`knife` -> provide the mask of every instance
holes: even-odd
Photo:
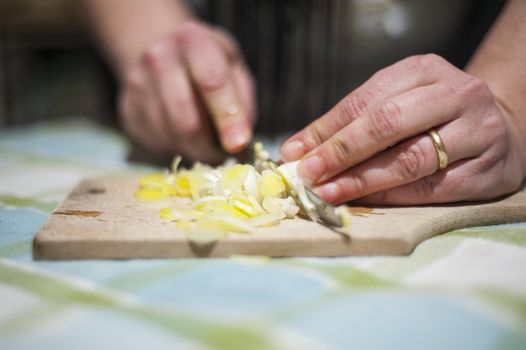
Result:
[[[305,191],[308,198],[313,204],[318,215],[321,221],[326,224],[333,227],[342,227],[343,225],[341,217],[336,212],[336,207],[326,202],[309,188],[305,187]],[[245,149],[245,150],[241,156],[241,159],[250,159],[252,164],[255,160],[254,147],[250,146]],[[274,170],[281,165],[279,162],[275,161],[270,158],[267,158],[266,161],[271,169]]]

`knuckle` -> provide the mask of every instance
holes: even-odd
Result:
[[[207,31],[206,27],[202,24],[197,21],[195,21],[189,20],[191,21],[186,21],[180,26],[178,31],[177,32],[177,39],[184,41],[192,40],[195,36],[196,35],[200,35]]]
[[[241,56],[240,53],[241,51],[237,42],[231,34],[225,30],[220,27],[216,27],[218,28],[214,28],[214,32],[217,36],[227,48],[230,52],[236,55]]]
[[[401,113],[401,109],[396,103],[392,102],[387,102],[379,108],[374,110],[371,116],[370,121],[369,134],[373,139],[380,142],[386,139],[391,139],[397,132],[400,121]]]
[[[226,68],[222,67],[215,67],[209,66],[209,68],[198,78],[202,89],[204,93],[213,94],[223,91],[229,84],[230,76],[228,73]]]
[[[467,82],[466,87],[467,92],[476,97],[481,99],[492,98],[492,94],[488,85],[485,81],[479,78],[473,77]]]
[[[344,99],[341,104],[338,104],[337,111],[338,121],[341,125],[345,125],[355,119],[362,114],[367,107],[371,98],[367,93],[361,92],[353,92]]]
[[[337,137],[333,137],[329,143],[333,156],[336,162],[336,164],[348,164],[350,159],[350,151],[348,146],[346,142]]]
[[[351,182],[351,187],[353,191],[351,191],[359,194],[363,194],[366,193],[367,187],[367,181],[365,177],[362,172],[358,172],[352,177]]]
[[[473,76],[468,76],[467,79],[463,79],[459,84],[454,84],[449,86],[450,91],[454,95],[458,96],[462,99],[470,103],[476,101],[476,100],[483,101],[489,98],[493,98],[491,92],[487,83],[483,80]]]
[[[397,163],[396,170],[399,176],[401,176],[402,180],[410,180],[418,178],[423,165],[425,161],[425,156],[423,151],[421,147],[417,145],[413,145],[405,151],[401,152],[398,158]]]
[[[170,50],[169,43],[165,40],[161,40],[150,47],[145,51],[144,56],[144,61],[147,66],[157,71],[163,71],[166,66],[166,62],[169,60],[170,54]]]
[[[447,61],[441,57],[435,54],[431,53],[432,54],[428,54],[413,56],[413,63],[415,64],[416,68],[424,72],[428,72],[436,70],[438,66],[439,67],[447,63]]]
[[[315,122],[308,127],[307,126],[306,132],[306,136],[304,140],[304,141],[306,145],[309,149],[312,149],[323,143],[323,139],[321,130],[319,128],[318,124]]]

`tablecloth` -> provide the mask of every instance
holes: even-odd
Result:
[[[409,256],[395,257],[294,258],[278,259],[238,256],[225,259],[165,259],[110,261],[34,261],[31,252],[32,238],[55,207],[80,179],[90,176],[144,172],[148,167],[126,163],[129,146],[121,135],[80,118],[70,119],[0,130],[0,349],[386,349],[526,349],[526,223],[472,228],[446,233],[423,243]]]

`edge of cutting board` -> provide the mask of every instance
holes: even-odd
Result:
[[[436,235],[453,230],[467,227],[526,221],[526,191],[522,191],[495,201],[476,203],[431,206],[363,208],[350,207],[354,213],[351,228],[346,232],[336,232],[319,224],[303,219],[285,220],[275,227],[257,229],[253,234],[230,234],[227,238],[207,244],[198,244],[188,241],[180,230],[175,229],[173,223],[159,219],[158,207],[150,207],[132,197],[137,184],[137,177],[103,177],[82,181],[59,206],[41,228],[33,240],[33,255],[35,259],[54,260],[77,259],[111,259],[193,257],[225,257],[233,255],[264,255],[277,257],[296,256],[398,255],[409,254],[421,242]]]

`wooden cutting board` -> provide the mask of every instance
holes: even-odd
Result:
[[[464,227],[526,221],[526,190],[497,201],[477,204],[433,206],[374,208],[351,207],[353,218],[352,227],[346,232],[338,232],[317,223],[302,219],[284,220],[277,226],[259,229],[249,234],[229,234],[227,238],[207,243],[197,243],[187,240],[182,231],[176,228],[174,223],[159,219],[159,209],[169,203],[147,202],[138,200],[132,196],[138,185],[138,179],[130,177],[106,177],[82,181],[55,211],[37,234],[33,243],[34,258],[55,260],[70,259],[110,259],[188,257],[223,257],[233,255],[299,256],[395,255],[409,254],[419,243],[438,234]]]

